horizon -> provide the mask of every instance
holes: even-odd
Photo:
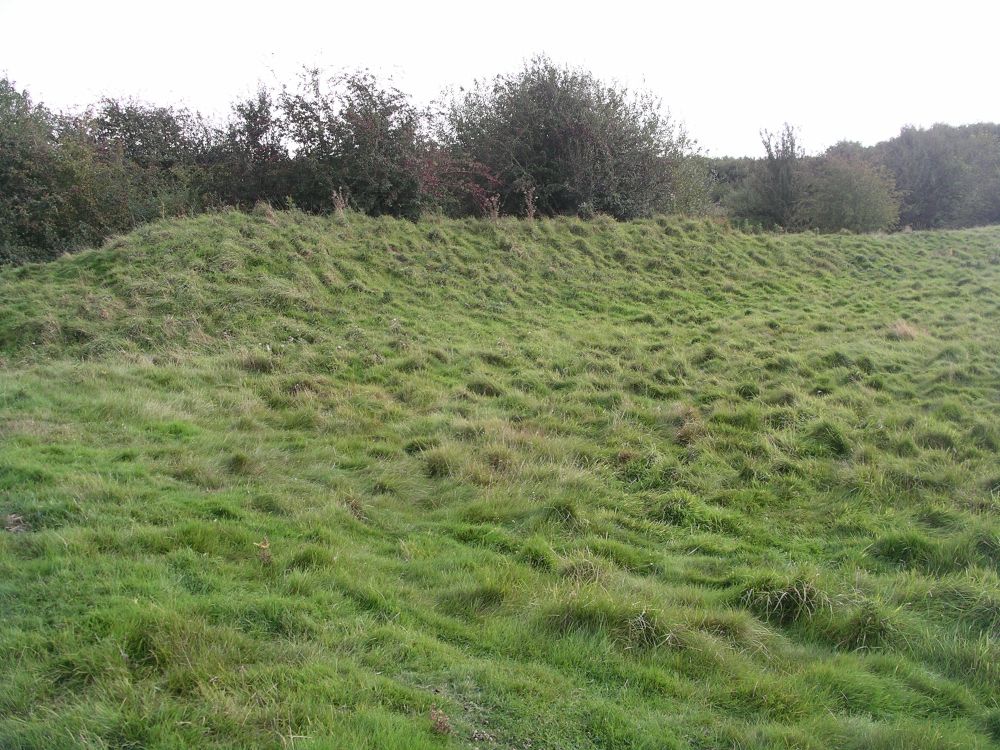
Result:
[[[120,1],[62,8],[56,26],[45,16],[52,11],[18,1],[0,0],[0,21],[8,28],[47,28],[44,44],[31,32],[9,38],[0,72],[53,110],[74,110],[107,96],[192,108],[214,118],[225,115],[233,101],[263,86],[274,87],[291,82],[301,68],[317,66],[328,70],[366,68],[397,86],[421,106],[431,103],[445,91],[515,70],[534,55],[545,54],[558,64],[588,69],[601,79],[657,95],[674,121],[682,124],[708,157],[760,156],[760,130],[778,130],[786,121],[796,127],[807,153],[819,153],[843,139],[870,146],[896,136],[903,126],[963,125],[1000,121],[1000,107],[975,93],[990,88],[989,25],[975,3],[955,3],[946,18],[891,2],[872,9],[855,2],[846,7],[864,15],[869,24],[858,29],[856,13],[841,9],[836,18],[823,18],[821,9],[795,15],[795,5],[784,2],[747,7],[726,3],[723,13],[692,8],[631,13],[636,4],[626,3],[614,17],[595,17],[577,6],[569,18],[559,7],[534,8],[518,0],[502,15],[469,19],[467,10],[453,1],[436,3],[433,9],[391,5],[377,14],[355,7],[334,11],[297,3],[270,18],[257,10],[263,5],[218,4],[206,9],[187,0],[174,6],[169,17],[137,13]],[[712,36],[663,32],[673,12],[679,18],[672,27],[706,29]],[[810,25],[824,22],[823,39],[810,39]],[[852,52],[843,42],[848,29],[859,51]],[[961,44],[949,42],[950,31],[962,29]],[[778,83],[767,84],[769,70],[781,70]],[[734,57],[742,54],[739,77],[734,77]],[[779,44],[760,44],[767,37],[779,40]],[[150,24],[155,24],[156,36],[148,39]]]

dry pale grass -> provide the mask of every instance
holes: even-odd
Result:
[[[448,735],[452,733],[453,729],[449,718],[444,712],[435,706],[430,709],[431,728],[434,733],[440,735]]]
[[[898,341],[912,341],[923,335],[923,331],[914,325],[902,319],[900,319],[889,325],[886,330],[886,337],[891,340]]]
[[[15,514],[11,514],[4,517],[3,524],[4,530],[11,533],[23,533],[29,531],[29,528],[20,515]]]
[[[702,417],[698,409],[692,405],[681,403],[675,403],[670,406],[663,418],[664,423],[673,434],[674,441],[681,445],[689,445],[704,435],[706,430]]]

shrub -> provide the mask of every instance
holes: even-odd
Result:
[[[318,70],[309,70],[303,76],[297,91],[283,91],[280,104],[287,132],[296,147],[296,160],[306,181],[296,180],[297,189],[293,194],[297,204],[313,210],[331,210],[334,192],[345,189],[351,205],[371,215],[388,215],[416,218],[420,212],[420,183],[417,169],[422,153],[422,116],[410,102],[408,96],[396,88],[380,84],[371,74],[361,71],[343,73],[323,81]]]
[[[213,202],[250,208],[261,202],[281,205],[293,192],[294,167],[284,133],[284,124],[275,98],[270,91],[262,88],[254,96],[233,104],[229,120],[216,136],[214,144],[204,158],[207,166],[203,180],[203,189],[209,193]]]
[[[826,156],[811,162],[807,180],[806,195],[797,211],[796,224],[828,232],[846,230],[857,232],[869,232],[892,229],[898,223],[900,203],[892,176],[858,157],[842,155],[832,149]]]
[[[804,195],[804,175],[802,166],[804,155],[795,128],[786,123],[780,133],[775,134],[765,130],[760,133],[766,157],[752,164],[742,188],[731,196],[732,209],[737,217],[768,227],[793,228],[797,223],[797,212]]]
[[[873,156],[884,165],[893,177],[902,197],[900,223],[917,228],[952,227],[997,223],[1000,219],[1000,126],[989,122],[957,127],[941,124],[925,129],[909,126],[902,129],[899,135],[874,147]]]
[[[786,123],[780,133],[761,132],[765,156],[757,161],[719,160],[713,164],[722,181],[715,193],[717,199],[737,218],[755,225],[791,229],[808,228],[831,232],[845,230],[857,232],[879,231],[895,227],[899,220],[900,200],[893,177],[858,145],[845,142],[834,146],[821,156],[808,158],[801,147],[795,128]]]
[[[416,170],[422,207],[437,210],[451,216],[475,215],[485,217],[492,211],[500,182],[485,165],[458,154],[436,143],[428,143],[416,163]]]
[[[61,121],[44,107],[33,103],[26,92],[19,92],[9,80],[0,78],[0,221],[0,264],[48,259],[76,246],[100,240],[104,233],[105,217],[100,216],[100,192],[93,189],[105,182],[105,176],[93,154],[72,138],[60,139]]]
[[[702,209],[707,201],[707,175],[703,167],[691,161],[694,145],[684,132],[660,112],[660,103],[648,94],[634,95],[625,89],[603,83],[587,71],[559,67],[543,56],[531,60],[521,71],[478,84],[449,103],[442,137],[457,155],[486,167],[498,180],[499,209],[504,213],[525,214],[536,210],[543,215],[605,213],[620,219],[647,216],[658,211]]]

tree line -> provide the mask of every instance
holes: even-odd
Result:
[[[79,113],[52,113],[7,79],[0,80],[0,260],[11,262],[49,258],[158,217],[189,214],[224,206],[251,207],[260,201],[319,213],[350,208],[370,214],[415,218],[428,211],[454,216],[543,216],[605,213],[623,220],[662,212],[702,212],[709,201],[707,172],[693,160],[697,147],[651,95],[604,83],[586,71],[560,66],[540,56],[515,73],[476,83],[429,108],[418,108],[405,93],[361,70],[328,77],[307,69],[294,85],[262,90],[234,104],[225,122],[213,123],[194,111],[107,98]]]
[[[818,157],[805,157],[793,128],[763,135],[764,156],[758,159],[708,159],[651,94],[604,82],[585,70],[562,66],[538,56],[513,73],[481,81],[426,108],[418,107],[406,93],[362,70],[328,76],[307,69],[293,85],[266,89],[235,103],[221,123],[186,109],[108,97],[79,112],[53,112],[6,78],[0,78],[0,264],[48,259],[159,217],[191,214],[227,206],[248,208],[261,201],[318,213],[351,210],[415,219],[428,211],[455,216],[538,216],[607,214],[621,221],[661,213],[724,213],[737,221],[769,228],[870,231],[909,225],[916,228],[1000,222],[1000,125],[906,129],[897,138],[869,149],[845,142]]]
[[[779,133],[762,132],[763,157],[708,160],[713,179],[712,196],[717,207],[736,220],[765,228],[806,229],[865,232],[904,229],[956,228],[1000,223],[1000,124],[983,123],[963,126],[938,125],[925,129],[904,126],[898,136],[867,148],[856,142],[840,142],[818,156],[807,156],[801,146],[797,131],[787,123]]]

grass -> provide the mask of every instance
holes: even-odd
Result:
[[[988,748],[1000,743],[1000,336],[1000,228],[878,236],[744,235],[712,221],[423,221],[232,212],[148,225],[97,250],[0,274],[0,747],[439,748]]]

